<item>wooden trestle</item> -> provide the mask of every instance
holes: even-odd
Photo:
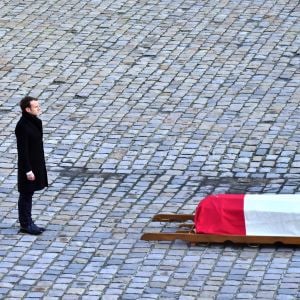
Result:
[[[142,240],[149,241],[170,241],[181,240],[186,242],[195,243],[223,243],[230,242],[238,244],[259,244],[270,245],[274,244],[293,245],[300,245],[300,237],[271,236],[250,236],[228,235],[203,234],[195,233],[193,229],[193,223],[185,223],[182,222],[193,221],[195,216],[191,214],[157,214],[152,219],[153,222],[171,222],[184,223],[178,226],[181,228],[188,228],[185,230],[178,230],[175,232],[156,232],[144,233],[141,238]]]

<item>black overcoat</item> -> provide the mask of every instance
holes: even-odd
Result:
[[[17,141],[18,159],[18,191],[22,193],[32,192],[43,189],[48,186],[48,182],[47,173],[44,155],[43,140],[43,134],[42,121],[37,117],[26,112],[23,112],[21,117],[16,126],[15,133]],[[35,180],[30,182],[25,174],[30,171],[34,172]]]

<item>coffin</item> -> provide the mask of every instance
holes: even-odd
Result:
[[[300,236],[300,194],[220,194],[207,196],[198,205],[195,212],[194,219],[195,231],[199,234],[228,235],[251,236],[280,236],[285,237]]]

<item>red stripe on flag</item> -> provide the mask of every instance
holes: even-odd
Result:
[[[227,234],[232,235],[246,235],[245,221],[244,214],[244,194],[220,194],[218,195],[212,195],[208,196],[201,201],[198,205],[196,209],[194,221],[196,233],[215,234],[219,234],[223,235]]]

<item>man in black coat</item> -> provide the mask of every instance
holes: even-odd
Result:
[[[41,234],[45,229],[41,228],[34,224],[31,217],[32,203],[32,199],[34,192],[42,189],[48,186],[47,172],[45,163],[43,143],[43,134],[42,121],[37,117],[41,112],[38,100],[29,96],[25,96],[20,102],[20,106],[22,111],[22,115],[16,126],[15,131],[17,141],[18,159],[18,190],[20,194],[18,204],[19,221],[21,227],[20,232],[36,235]]]

